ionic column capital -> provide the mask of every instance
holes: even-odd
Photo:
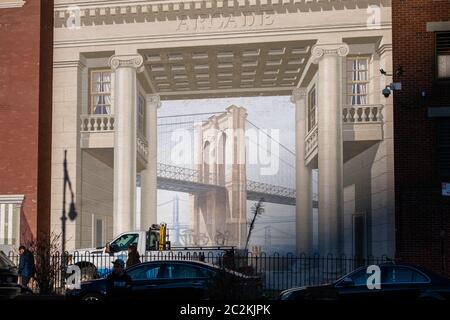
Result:
[[[317,64],[323,56],[328,55],[336,55],[342,57],[343,57],[347,56],[350,50],[349,47],[346,43],[339,43],[337,44],[320,44],[314,45],[311,51],[311,55],[312,61],[313,63]]]
[[[307,92],[307,88],[301,87],[299,88],[294,88],[292,92],[292,94],[290,98],[291,102],[295,104],[299,101],[306,98]]]
[[[160,96],[159,94],[148,94],[145,96],[146,102],[146,104],[149,105],[156,106],[157,110],[161,105],[161,101]]]
[[[120,68],[132,68],[136,69],[137,73],[143,71],[143,63],[144,61],[142,56],[138,54],[133,54],[135,55],[115,55],[111,57],[110,58],[108,62],[108,63],[112,70],[113,71]]]

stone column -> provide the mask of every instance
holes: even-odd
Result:
[[[342,72],[343,66],[343,59],[349,52],[349,46],[341,42],[340,44],[323,44],[315,45],[312,49],[313,62],[318,63],[318,158],[319,180],[318,184],[319,192],[319,253],[323,255],[329,253],[336,255],[342,252],[342,225],[343,187],[343,163],[342,114],[343,92],[345,85]]]
[[[117,55],[110,58],[109,63],[114,74],[115,83],[114,94],[114,108],[115,112],[114,135],[114,195],[113,230],[114,236],[120,233],[134,229],[136,182],[136,97],[137,93],[136,80],[136,75],[143,65],[143,56],[137,55]]]
[[[373,207],[378,206],[376,212],[371,212],[371,220],[367,227],[371,229],[371,242],[372,249],[369,253],[375,256],[387,255],[388,257],[395,256],[395,196],[394,163],[395,159],[394,155],[393,94],[387,99],[380,93],[382,89],[393,81],[392,77],[383,75],[377,74],[378,82],[378,86],[374,88],[375,96],[374,103],[383,104],[382,116],[383,122],[383,141],[380,142],[379,151],[374,161],[374,167],[379,168],[383,168],[384,173],[380,172],[380,169],[372,170],[372,194],[377,193],[376,199],[373,199]],[[386,70],[394,70],[392,63],[392,40],[388,37],[384,37],[380,42],[380,46],[377,50],[379,57],[379,68]],[[384,188],[379,185],[374,183],[375,178],[379,180],[382,173],[386,178],[386,184]],[[385,207],[382,211],[380,207]]]
[[[306,99],[307,93],[306,88],[295,88],[293,92],[291,100],[295,105],[296,131],[296,247],[298,253],[311,253],[312,247],[312,202],[311,169],[305,165],[305,138],[307,134]]]
[[[153,224],[157,224],[157,111],[161,104],[159,95],[153,94],[146,95],[145,134],[148,144],[148,150],[147,167],[141,171],[141,229],[146,230]]]
[[[234,244],[241,248],[245,246],[248,232],[247,227],[247,194],[246,161],[246,147],[245,130],[247,114],[246,109],[242,107],[233,106],[227,107],[227,113],[229,118],[228,127],[232,136],[226,137],[229,141],[228,148],[226,152],[230,152],[230,163],[226,164],[228,173],[225,178],[225,185],[228,195],[228,205],[230,209],[231,217],[229,225],[232,231],[230,236],[235,239]]]

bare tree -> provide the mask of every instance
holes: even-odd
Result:
[[[248,222],[250,223],[247,237],[246,241],[245,250],[247,250],[251,235],[254,228],[254,225],[256,221],[256,218],[264,212],[264,198],[261,198],[259,201],[252,206],[251,211],[253,215],[252,219]]]
[[[43,235],[37,240],[32,241],[29,245],[30,250],[34,254],[36,271],[34,277],[35,280],[39,289],[39,294],[50,294],[55,293],[55,289],[58,284],[56,281],[61,276],[60,272],[61,260],[59,249],[61,239],[60,235],[53,234],[48,237],[48,236]]]

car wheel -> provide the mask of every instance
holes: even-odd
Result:
[[[98,278],[97,269],[96,270],[95,266],[86,266],[82,268],[81,269],[81,281],[85,281],[92,280]]]
[[[82,301],[87,301],[91,302],[100,301],[104,299],[102,295],[95,293],[88,293],[82,297]]]

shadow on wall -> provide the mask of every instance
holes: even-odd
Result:
[[[20,210],[20,243],[16,243],[17,247],[22,244],[31,242],[34,240],[34,236],[32,232],[32,230],[27,219],[24,210],[25,205],[26,207],[27,198],[25,197],[23,204]]]
[[[344,163],[344,188],[354,185],[353,203],[350,211],[346,211],[344,206],[344,213],[343,225],[344,230],[352,230],[349,232],[344,232],[343,247],[347,252],[345,253],[355,256],[368,256],[372,255],[372,224],[373,220],[372,211],[372,168],[377,152],[382,144],[378,143],[356,156],[350,159]],[[344,199],[344,204],[350,199]],[[351,212],[351,217],[348,216]]]

